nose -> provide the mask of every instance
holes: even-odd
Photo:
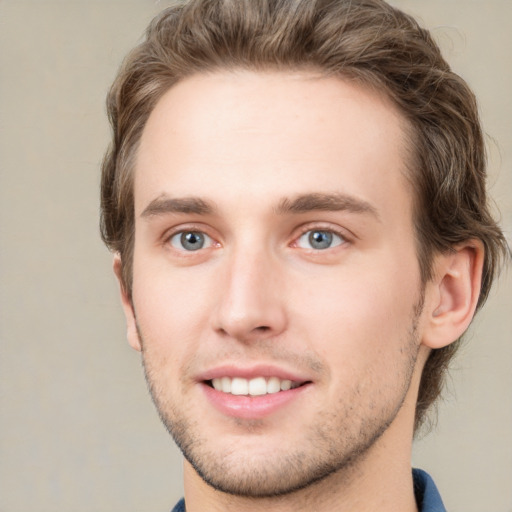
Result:
[[[227,336],[244,343],[271,338],[279,335],[286,329],[287,321],[285,306],[284,290],[282,284],[282,275],[277,261],[273,260],[272,255],[261,252],[242,251],[234,254],[224,262],[225,271],[220,273],[218,301],[214,318],[214,329],[223,336]]]

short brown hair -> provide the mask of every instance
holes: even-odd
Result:
[[[506,245],[501,231],[490,215],[485,185],[486,167],[484,144],[475,97],[463,80],[451,71],[429,33],[412,18],[381,0],[192,0],[177,2],[154,19],[148,28],[145,40],[128,55],[109,93],[107,105],[114,138],[103,162],[101,192],[101,236],[110,249],[119,253],[123,263],[123,287],[131,294],[134,233],[133,166],[139,141],[147,119],[160,98],[172,85],[190,75],[218,69],[291,70],[310,68],[326,74],[355,80],[384,92],[394,102],[410,125],[411,179],[415,193],[414,219],[421,275],[424,283],[432,277],[431,263],[434,253],[450,251],[454,245],[470,239],[479,239],[486,248],[479,306],[485,301]],[[432,352],[423,371],[416,411],[416,426],[420,425],[427,410],[440,393],[446,368],[458,346],[458,342]]]

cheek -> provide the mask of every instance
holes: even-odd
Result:
[[[135,260],[133,287],[133,298],[137,321],[143,338],[150,342],[152,351],[157,351],[162,354],[171,351],[177,356],[187,349],[191,350],[196,347],[202,336],[201,332],[210,314],[211,307],[210,300],[212,296],[210,281],[196,272],[178,271],[172,271],[165,265],[150,262],[138,265]]]
[[[372,265],[350,272],[342,272],[330,275],[323,283],[317,283],[312,291],[311,286],[305,287],[296,294],[293,308],[301,330],[309,333],[310,340],[317,345],[315,349],[327,361],[337,358],[346,365],[349,360],[351,365],[366,365],[383,358],[390,361],[396,357],[396,353],[409,341],[414,308],[419,298],[419,287],[418,280],[409,278],[417,273],[413,269],[408,272],[406,268],[394,264],[384,265],[382,258],[379,266]]]

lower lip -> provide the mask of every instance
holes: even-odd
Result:
[[[257,396],[238,396],[218,391],[203,382],[201,386],[207,398],[219,411],[225,415],[243,419],[260,419],[272,414],[288,405],[293,401],[299,398],[312,384],[306,384],[296,388],[285,391]]]

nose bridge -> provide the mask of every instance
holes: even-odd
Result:
[[[224,272],[225,280],[220,283],[221,289],[219,295],[217,323],[216,328],[225,334],[242,341],[246,341],[254,338],[269,337],[277,335],[284,329],[286,322],[282,292],[279,287],[280,275],[278,259],[269,250],[262,247],[254,247],[254,244],[241,244],[233,248],[224,263],[226,267]]]

